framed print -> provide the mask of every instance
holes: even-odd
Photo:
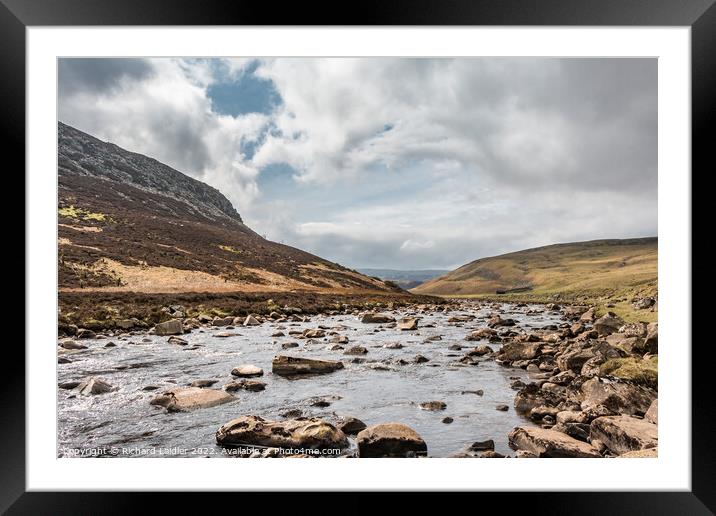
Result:
[[[349,20],[306,6],[282,9],[223,2],[194,3],[26,2],[2,0],[3,112],[6,152],[24,163],[26,200],[26,339],[24,356],[15,345],[3,396],[10,418],[4,427],[3,508],[14,514],[54,512],[129,512],[136,491],[483,491],[515,491],[529,510],[553,514],[570,499],[584,513],[711,513],[715,505],[706,347],[692,344],[691,267],[691,171],[712,159],[705,134],[714,110],[714,2],[544,2],[537,11],[523,2],[433,2],[364,4]]]

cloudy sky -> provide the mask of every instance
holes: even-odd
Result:
[[[655,59],[578,59],[514,58],[406,59],[393,58],[163,59],[62,59],[59,63],[59,120],[100,138],[152,157],[217,188],[231,200],[248,225],[270,239],[292,245],[350,267],[417,268],[453,268],[477,258],[546,244],[602,238],[649,236],[657,235],[657,63]]]

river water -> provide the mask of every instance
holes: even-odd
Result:
[[[415,429],[427,443],[430,457],[445,457],[476,441],[494,439],[496,452],[509,454],[507,435],[514,426],[532,424],[514,411],[512,404],[515,392],[509,385],[517,378],[528,381],[526,371],[499,366],[492,358],[482,358],[477,366],[462,365],[457,361],[475,345],[485,343],[498,350],[499,344],[464,341],[465,334],[486,325],[486,318],[496,309],[465,304],[463,310],[422,314],[418,331],[404,331],[360,322],[356,315],[314,316],[306,323],[267,323],[252,327],[198,329],[182,337],[190,342],[186,347],[168,343],[166,337],[137,333],[80,341],[89,348],[65,354],[73,363],[58,365],[58,383],[75,381],[94,375],[116,387],[111,393],[80,397],[75,390],[58,389],[58,456],[91,456],[99,451],[126,456],[225,456],[215,442],[215,432],[223,423],[242,415],[258,415],[266,419],[283,419],[281,414],[291,409],[301,410],[304,415],[332,420],[337,416],[355,416],[369,425],[387,422],[401,422]],[[265,390],[259,392],[237,391],[233,402],[189,412],[171,413],[148,402],[163,390],[187,385],[198,379],[219,380],[213,387],[218,388],[233,380],[231,369],[242,364],[253,364],[264,369]],[[277,354],[344,361],[345,369],[328,374],[293,380],[271,374],[271,359]],[[336,328],[351,341],[344,348],[360,345],[368,349],[361,364],[350,362],[355,357],[327,350],[329,337],[311,341],[289,337],[287,332],[321,326]],[[500,316],[517,320],[516,332],[563,322],[560,313],[544,311],[542,307],[503,304]],[[444,401],[448,408],[438,411],[421,410],[418,404],[428,401]],[[469,314],[478,318],[465,323],[448,323],[450,317]],[[331,403],[329,407],[316,407],[311,404],[320,397]],[[401,342],[403,349],[385,349],[386,342]],[[282,326],[287,337],[273,338],[269,336]],[[412,362],[419,353],[430,360],[420,365]],[[239,334],[228,338],[215,337],[216,333],[229,331]],[[280,349],[283,342],[298,342],[298,348]],[[495,409],[497,403],[510,406],[506,413]],[[376,361],[388,365],[388,370],[374,369]],[[390,313],[396,317],[412,314],[411,310]],[[464,346],[462,351],[448,350],[453,343]],[[411,363],[405,366],[394,363],[401,358]],[[454,420],[450,425],[441,421],[448,416]],[[425,341],[436,334],[443,340]],[[153,391],[142,390],[147,386],[159,387]],[[483,390],[482,396],[467,391]],[[110,341],[118,346],[105,348]]]

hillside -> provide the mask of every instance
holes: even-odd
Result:
[[[635,296],[656,294],[658,244],[657,237],[649,238],[600,240],[552,245],[480,259],[469,263],[443,276],[431,280],[410,290],[415,293],[448,296],[471,296],[534,299],[561,299],[582,300],[607,299],[617,303]]]
[[[406,270],[388,269],[366,268],[359,268],[357,272],[370,276],[378,278],[382,280],[392,282],[404,289],[410,289],[419,285],[431,279],[445,274],[449,272],[448,270],[431,269],[421,270]]]
[[[58,128],[58,210],[59,284],[60,292],[87,291],[157,293],[190,292],[325,292],[329,293],[394,292],[401,290],[301,250],[266,240],[247,227],[228,199],[217,190],[150,158],[102,141],[60,122]]]

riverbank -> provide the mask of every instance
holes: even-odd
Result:
[[[120,329],[149,329],[156,324],[176,317],[171,307],[181,307],[180,317],[244,317],[249,314],[268,315],[272,312],[287,315],[298,313],[309,315],[341,313],[354,310],[391,309],[421,304],[447,305],[450,301],[433,296],[365,291],[357,291],[353,294],[338,294],[307,292],[258,292],[254,293],[238,292],[162,294],[149,294],[126,292],[98,292],[88,289],[82,292],[60,292],[59,297],[59,315],[58,319],[60,335],[72,336],[79,327],[97,331]]]

